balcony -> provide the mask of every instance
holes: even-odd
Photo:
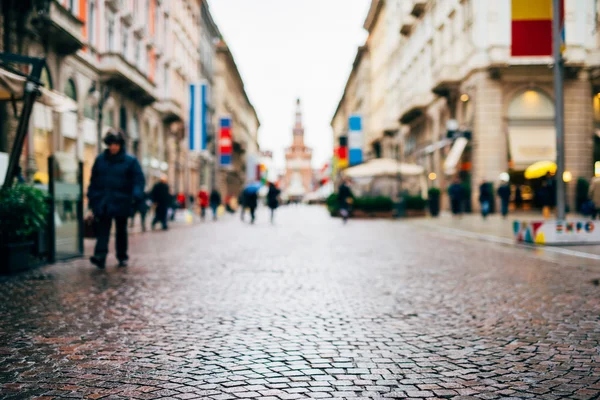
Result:
[[[140,104],[145,105],[151,104],[156,100],[155,93],[155,85],[141,72],[123,58],[121,54],[113,53],[107,53],[102,56],[99,68],[101,79],[117,88],[117,89],[129,94],[132,98],[137,100]]]
[[[161,114],[163,121],[168,124],[177,121],[183,120],[183,116],[182,107],[180,103],[176,100],[167,96],[158,101],[154,106]]]
[[[38,15],[32,22],[33,27],[39,32],[41,36],[48,38],[55,47],[57,53],[61,55],[67,55],[72,54],[84,47],[84,40],[82,32],[83,22],[76,17],[56,0],[50,0],[47,4],[46,10],[42,11]]]
[[[425,110],[430,104],[434,100],[433,93],[429,92],[417,92],[412,95],[406,96],[406,100],[399,114],[399,119],[400,123],[404,124],[408,124],[423,114]]]
[[[452,90],[457,88],[460,83],[460,73],[459,69],[457,65],[448,65],[446,64],[434,69],[432,76],[433,80],[433,85],[432,92],[440,96],[444,96],[450,93]]]
[[[111,9],[115,13],[124,8],[123,0],[105,0],[105,4],[107,8]]]
[[[413,5],[411,11],[411,15],[415,17],[415,18],[419,18],[425,11],[426,6],[428,1],[424,0],[413,0]]]

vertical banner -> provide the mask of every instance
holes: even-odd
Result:
[[[349,153],[348,157],[350,166],[361,164],[363,160],[363,155],[362,151],[363,145],[363,141],[362,120],[360,116],[356,115],[349,116],[349,122],[348,143]]]
[[[208,113],[207,97],[208,85],[205,83],[197,83],[193,84],[190,84],[190,94],[189,125],[189,150],[197,152],[207,149],[207,134],[208,126],[207,111]]]
[[[348,138],[345,136],[340,136],[339,139],[339,146],[336,153],[338,164],[338,168],[341,169],[348,167],[349,163],[348,156]]]
[[[516,57],[519,56],[552,56],[552,21],[553,17],[552,10],[552,0],[511,0],[512,12],[512,38],[511,55]],[[560,9],[561,20],[564,21],[564,0],[561,0],[561,11]],[[561,21],[561,27],[565,25]],[[563,42],[564,40],[564,29],[563,31]]]
[[[232,128],[231,117],[224,117],[220,119],[220,127],[219,144],[220,166],[230,166],[232,162],[232,134],[231,130]]]

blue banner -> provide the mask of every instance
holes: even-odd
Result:
[[[198,83],[194,84],[190,84],[190,92],[189,127],[189,151],[199,151],[206,150],[207,146],[208,116],[208,106],[207,102],[208,92],[208,85],[205,83]]]
[[[362,119],[359,115],[353,115],[349,117],[349,121],[348,126],[349,126],[348,137],[348,150],[349,148],[348,157],[349,165],[351,166],[359,164],[363,162],[363,142]]]

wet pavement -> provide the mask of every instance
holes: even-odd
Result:
[[[242,224],[236,216],[221,221],[132,236],[131,241],[131,265],[125,270],[112,266],[98,272],[83,259],[0,280],[0,398],[180,399],[419,398],[494,399],[498,398],[571,399],[600,398],[600,264],[559,254],[551,260],[527,250],[448,235],[399,221],[350,221],[346,227],[319,208],[294,207],[280,210],[276,225],[267,224],[267,213],[261,212],[256,226]]]

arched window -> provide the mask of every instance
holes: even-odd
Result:
[[[533,163],[539,161],[552,160],[556,159],[556,140],[554,124],[555,110],[554,104],[551,98],[541,90],[530,88],[517,93],[510,102],[507,110],[508,124],[509,154],[510,167],[518,171],[523,170]]]
[[[554,105],[552,99],[540,90],[534,89],[528,89],[518,93],[509,104],[508,113],[509,120],[514,121],[522,120],[553,121],[555,114]]]
[[[45,88],[49,89],[53,89],[53,84],[51,75],[49,70],[47,66],[44,66],[41,73],[40,77],[40,81]]]
[[[74,100],[77,101],[77,93],[75,83],[72,79],[69,79],[65,87],[64,91],[65,95]]]

